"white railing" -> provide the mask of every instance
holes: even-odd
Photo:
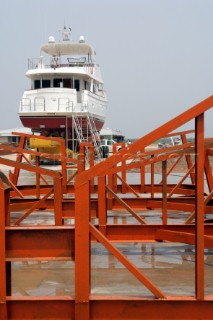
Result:
[[[72,113],[73,111],[78,113],[83,112],[87,112],[88,110],[88,105],[87,103],[81,104],[83,103],[75,103],[75,104],[67,98],[60,98],[58,99],[57,108],[53,109],[54,108],[49,108],[45,100],[45,97],[43,101],[37,99],[31,100],[27,98],[28,99],[22,99],[20,103],[20,112],[62,112],[66,113],[67,112]]]
[[[58,111],[62,112],[66,112],[67,110],[67,106],[71,105],[70,104],[70,99],[68,98],[58,98]]]
[[[27,98],[22,98],[20,104],[20,112],[27,112],[32,111],[31,108],[31,99]]]
[[[46,111],[45,108],[46,103],[45,105],[46,100],[45,102],[45,97],[36,97],[34,100],[34,106],[36,110],[37,111],[41,111],[39,112]]]
[[[83,90],[81,95],[78,99],[79,102],[77,102],[76,92],[70,94],[66,92],[67,93],[57,92],[51,92],[46,95],[40,96],[36,96],[36,93],[32,92],[26,94],[26,97],[21,99],[20,106],[20,112],[67,112],[67,109],[71,104],[74,112],[89,112],[93,114],[98,114],[104,117],[106,110],[106,103],[104,98],[98,96],[94,93],[89,92],[91,91]]]
[[[80,63],[64,62],[60,62],[58,61],[53,63],[47,64],[43,64],[43,60],[40,58],[30,58],[32,59],[28,59],[28,70],[31,70],[41,68],[52,68],[67,67],[74,68],[72,67],[79,68],[83,68],[87,73],[94,74],[95,63]]]

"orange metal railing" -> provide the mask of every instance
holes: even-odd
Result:
[[[80,173],[75,182],[76,208],[75,212],[76,226],[75,250],[76,254],[76,276],[75,280],[76,296],[76,301],[75,314],[76,318],[89,319],[90,315],[90,233],[100,242],[128,268],[153,294],[154,298],[169,299],[159,289],[136,268],[123,256],[115,248],[111,242],[107,239],[106,230],[106,205],[104,205],[105,184],[104,177],[126,170],[131,167],[139,166],[139,164],[129,165],[122,165],[123,161],[130,159],[132,154],[136,154],[139,152],[144,152],[144,148],[158,139],[175,130],[182,125],[194,119],[195,121],[195,142],[193,150],[195,158],[195,180],[191,174],[192,181],[195,181],[195,198],[195,230],[194,241],[196,249],[196,275],[195,279],[196,297],[197,301],[204,300],[204,211],[205,207],[204,200],[204,168],[206,147],[204,137],[204,113],[212,107],[213,103],[213,97],[210,97],[172,120],[123,149],[108,159],[85,172]],[[90,222],[90,181],[96,177],[100,178],[99,186],[99,190],[101,210],[99,211],[100,217],[100,230]],[[163,224],[167,226],[167,196],[166,173],[166,161],[169,157],[173,156],[174,152],[178,154],[180,148],[183,154],[189,150],[182,147],[176,147],[172,150],[173,154],[169,154],[165,152],[156,159],[149,159],[148,162],[157,161],[162,161],[163,180],[162,185],[162,204]],[[111,187],[106,187],[111,195],[115,196]],[[113,185],[113,178],[110,178],[108,183]],[[173,239],[178,238],[179,232],[176,232]],[[187,174],[192,173],[194,166],[192,166]],[[153,181],[152,179],[151,194],[153,197]],[[212,139],[207,146],[212,148]],[[112,208],[112,198],[110,198],[110,208]],[[168,235],[164,233],[165,241]],[[86,251],[88,254],[81,254]],[[116,165],[121,163],[118,168]]]
[[[205,296],[204,285],[204,247],[213,248],[212,221],[206,214],[213,214],[212,202],[213,182],[211,163],[210,159],[213,155],[213,139],[204,139],[204,114],[213,106],[212,96],[126,147],[122,144],[122,149],[103,161],[95,165],[93,161],[94,149],[91,144],[82,144],[80,148],[80,160],[67,158],[64,140],[55,138],[49,138],[61,143],[61,154],[53,157],[61,162],[61,170],[51,170],[39,165],[40,157],[50,158],[54,155],[46,154],[26,149],[26,140],[33,136],[21,134],[19,148],[4,146],[18,155],[14,161],[0,157],[0,164],[6,165],[14,169],[7,177],[1,172],[0,177],[0,266],[1,270],[0,281],[0,319],[7,319],[61,319],[112,319],[112,314],[115,319],[148,319],[155,319],[159,316],[163,319],[173,318],[182,320],[186,315],[188,319],[211,318],[213,295]],[[114,241],[124,242],[165,241],[188,243],[195,245],[195,296],[169,296],[140,269],[135,266],[114,244]],[[11,295],[11,262],[26,259],[75,260],[75,296],[45,297],[15,297]],[[129,296],[115,296],[112,291],[109,296],[100,296],[91,294],[91,241],[101,243],[149,291],[151,295]],[[46,208],[54,211],[54,224],[46,226],[40,224],[30,225],[26,220],[31,213]],[[147,146],[163,137],[181,135],[182,144],[163,149],[145,151]],[[108,223],[109,212],[113,212],[115,216],[117,211],[130,215],[135,222],[130,224]],[[147,219],[141,214],[142,210],[153,209],[161,209],[161,223],[149,224]],[[183,157],[187,166],[185,172],[176,183],[168,183],[171,174]],[[20,169],[32,172],[35,176],[35,185],[21,185],[19,181]],[[170,224],[170,210],[177,210],[187,213],[186,218],[179,224]],[[191,131],[175,132],[179,127],[194,119],[195,127]],[[130,171],[137,172],[139,183],[129,182],[128,175]],[[85,166],[85,147],[90,149],[90,169]],[[76,171],[68,178],[67,171],[71,161]],[[196,142],[188,142],[186,135],[194,132]],[[162,180],[157,182],[155,175],[156,167],[160,170]],[[31,163],[26,155],[32,155],[37,158],[35,164]],[[150,182],[147,183],[147,166],[150,167]],[[67,222],[70,218],[75,219],[75,224]],[[19,216],[14,220],[14,211]],[[205,177],[207,186],[203,188]],[[173,165],[167,167],[172,159]]]

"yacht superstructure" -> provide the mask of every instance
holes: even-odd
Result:
[[[62,34],[62,41],[56,42],[54,37],[50,36],[47,43],[41,46],[39,59],[30,59],[28,65],[28,70],[25,75],[31,80],[31,89],[24,91],[20,104],[19,113],[20,120],[25,127],[31,128],[33,132],[39,132],[43,135],[50,136],[59,136],[66,137],[67,140],[77,139],[80,141],[93,134],[94,135],[101,130],[105,120],[107,101],[106,95],[104,89],[100,68],[95,59],[96,54],[94,49],[90,44],[86,43],[82,35],[77,43],[70,39],[71,29],[64,28]],[[49,62],[45,62],[48,57]]]

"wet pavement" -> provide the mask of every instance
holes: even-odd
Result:
[[[184,296],[182,295],[195,296],[195,253],[194,246],[180,243],[147,242],[139,243],[128,243],[115,243],[115,246],[133,263],[166,295]],[[12,295],[17,296],[74,296],[74,273],[75,265],[74,261],[20,261],[18,262],[12,262]],[[152,296],[152,294],[112,255],[99,243],[91,243],[91,294],[100,295]],[[205,251],[205,294],[213,294],[213,249],[206,248]],[[20,225],[33,224],[45,225],[54,223],[54,213],[50,211],[35,211]],[[137,223],[132,216],[122,211],[108,211],[108,223],[123,224],[133,224]],[[143,210],[138,214],[150,224],[162,224],[161,213],[156,210]],[[188,214],[175,211],[171,211],[168,215],[168,223],[174,224],[183,222]],[[28,172],[23,174],[20,184],[35,184],[35,174]],[[129,173],[127,178],[129,183],[135,183],[139,182],[139,175]],[[12,221],[19,216],[19,212],[12,213]],[[3,171],[7,174],[10,168],[4,166]],[[70,219],[66,222],[73,225],[74,219]],[[161,175],[155,175],[156,180],[161,180]],[[178,179],[178,174],[173,179]],[[149,178],[147,174],[147,184]]]
[[[180,243],[147,242],[139,243],[114,243],[114,245],[137,267],[166,295],[195,296],[195,253],[194,246]],[[71,261],[25,261],[12,263],[12,294],[17,296],[22,295],[37,296],[42,295],[53,296],[74,295],[74,273],[75,263]],[[99,243],[91,243],[91,294],[100,295],[119,295],[142,296],[151,296],[151,293],[111,254]],[[213,294],[213,249],[205,249],[205,294]],[[28,224],[33,225],[33,223],[42,225],[53,224],[54,220],[54,213],[50,211],[44,212],[35,212],[22,222],[22,226]],[[132,216],[121,211],[115,212],[109,210],[108,217],[108,223],[121,224],[138,224]],[[161,213],[156,210],[145,210],[139,215],[152,224],[161,224]],[[169,223],[174,224],[181,220],[185,219],[187,214],[174,211],[169,213]],[[74,219],[68,219],[68,224],[74,224]],[[96,222],[95,218],[92,222]]]
[[[116,243],[115,246],[132,262],[162,291],[167,295],[184,296],[182,295],[194,296],[195,292],[194,284],[195,270],[195,257],[194,246],[176,243]],[[27,261],[12,263],[12,295],[18,296],[22,295],[35,296],[45,295],[52,296],[74,295],[74,261]],[[91,294],[100,295],[119,295],[142,296],[151,296],[150,292],[112,255],[99,243],[93,243],[91,247]],[[213,294],[213,249],[205,249],[205,294]]]

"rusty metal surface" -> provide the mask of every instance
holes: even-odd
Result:
[[[95,164],[93,159],[94,149],[90,144],[81,146],[79,160],[75,160],[67,157],[64,141],[60,138],[61,155],[49,155],[25,148],[27,139],[32,135],[21,135],[19,148],[4,146],[15,154],[11,157],[0,157],[2,172],[0,183],[0,269],[0,319],[184,319],[211,319],[213,307],[213,228],[212,209],[213,182],[211,160],[213,153],[213,138],[205,139],[204,114],[213,105],[213,97],[210,97],[128,146],[122,145],[122,149],[100,163]],[[164,149],[146,150],[146,147],[162,137],[180,135],[182,143]],[[39,157],[53,158],[61,161],[61,165],[56,167],[41,167]],[[173,132],[185,123],[194,119],[195,126],[192,130]],[[181,161],[185,161],[185,170],[174,175],[174,171]],[[88,168],[85,159],[85,148],[89,148],[90,162]],[[194,132],[195,142],[188,142],[187,135]],[[36,158],[35,162],[30,161],[30,156]]]

